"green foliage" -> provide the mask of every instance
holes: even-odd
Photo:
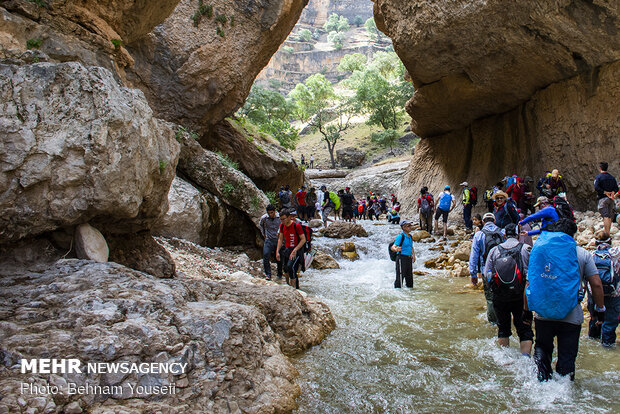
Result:
[[[343,45],[344,45],[345,37],[344,33],[335,31],[333,31],[328,34],[327,39],[330,43],[332,43],[333,47],[338,50],[342,49]]]
[[[230,197],[235,190],[236,188],[235,184],[231,183],[225,183],[222,187],[222,194],[226,197]]]
[[[355,101],[358,106],[369,113],[369,117],[367,121],[368,125],[379,125],[386,129],[398,129],[402,122],[404,115],[404,105],[413,93],[413,86],[408,82],[401,80],[390,81],[383,76],[380,72],[375,69],[368,69],[364,74],[358,86],[355,97]]]
[[[29,2],[34,3],[40,8],[44,7],[48,7],[48,5],[47,1],[43,0],[28,0]]]
[[[367,60],[366,56],[360,53],[346,54],[341,60],[338,67],[338,72],[344,72],[351,71],[349,72],[360,71],[364,71],[366,66]]]
[[[401,136],[399,132],[393,129],[387,129],[381,132],[371,133],[371,141],[376,143],[384,147],[389,147],[391,152],[393,153],[393,148],[394,144]]]
[[[181,139],[183,135],[186,131],[184,127],[180,126],[175,132],[175,139],[180,143],[181,143]]]
[[[163,160],[159,160],[159,170],[160,174],[163,174],[165,170],[168,163],[167,162]]]
[[[239,168],[239,164],[230,158],[228,155],[220,153],[221,152],[216,152],[217,155],[221,163],[226,167],[238,170]]]
[[[190,134],[190,138],[197,140],[199,139],[199,134],[194,131],[190,131],[189,134]]]
[[[256,144],[256,146],[258,150],[261,154],[265,154],[266,152],[262,146],[258,144]]]
[[[112,39],[111,42],[114,46],[115,49],[118,50],[124,45],[121,39]]]
[[[313,130],[318,130],[321,134],[330,154],[332,167],[335,167],[334,151],[337,143],[345,130],[349,128],[351,118],[356,112],[356,107],[349,102],[336,97],[332,84],[321,74],[315,74],[308,78],[304,83],[296,85],[295,89],[289,95],[294,99],[298,116],[303,120],[309,120],[308,126]]]
[[[274,206],[277,206],[277,202],[276,193],[274,192],[266,192],[265,194],[270,202],[268,203]]]
[[[226,24],[228,20],[226,15],[224,14],[219,14],[215,17],[215,21],[223,25],[225,25]]]
[[[365,27],[367,32],[371,38],[371,39],[375,40],[378,38],[378,34],[379,32],[377,28],[376,23],[373,17],[369,17],[364,24]]]
[[[299,40],[303,42],[310,42],[312,39],[312,32],[308,29],[303,29],[299,31],[298,36]]]
[[[356,27],[361,27],[364,23],[364,21],[362,17],[358,15],[356,16],[355,17],[353,23]]]
[[[382,76],[390,81],[404,78],[405,69],[400,59],[395,52],[378,52],[373,55],[372,60],[369,65],[369,69],[378,71]]]
[[[253,194],[251,197],[250,204],[253,209],[256,210],[260,207],[260,203],[261,199],[260,198],[257,194]]]
[[[324,23],[323,29],[328,33],[333,31],[340,32],[347,32],[350,28],[348,19],[333,12],[329,17],[325,24]]]
[[[290,55],[291,54],[294,52],[294,48],[290,46],[286,46],[282,47],[283,52]]]
[[[221,37],[224,37],[225,35],[225,34],[224,30],[220,27],[218,26],[216,30],[217,34]]]
[[[299,138],[297,129],[292,126],[289,122],[279,119],[273,119],[265,123],[264,123],[259,126],[259,131],[270,135],[276,139],[283,147],[290,149],[295,149],[297,143]],[[260,151],[263,148],[259,148]]]
[[[204,4],[203,0],[199,0],[199,4],[198,8],[194,14],[193,13],[192,19],[194,23],[194,26],[198,26],[202,17],[206,15],[209,19],[213,17],[214,10],[212,5],[208,4]]]
[[[27,49],[31,50],[32,49],[39,49],[42,44],[42,39],[40,38],[31,38],[33,39],[28,39],[26,43]]]
[[[335,96],[332,84],[321,74],[315,74],[306,79],[305,83],[297,84],[295,88],[290,92],[289,96],[294,100],[295,104],[296,115],[302,120],[306,121],[315,114],[329,107],[329,100]]]
[[[234,27],[235,23],[235,21],[234,16],[231,16],[229,20],[230,24],[230,27]]]

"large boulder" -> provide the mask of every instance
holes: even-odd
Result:
[[[368,237],[368,234],[362,225],[353,223],[341,221],[337,221],[328,225],[328,226],[323,233],[323,236],[333,238],[341,238],[339,239],[349,238],[354,236],[361,237]]]
[[[325,252],[321,251],[322,250],[317,250],[311,265],[312,268],[320,270],[333,269],[339,269],[340,267],[337,261],[331,256]]]
[[[5,243],[30,235],[35,235],[64,226],[71,226],[89,221],[98,228],[107,232],[124,233],[148,228],[166,212],[168,191],[178,161],[179,145],[175,142],[173,129],[166,123],[155,119],[141,91],[121,87],[110,72],[101,68],[84,66],[78,63],[40,63],[24,66],[0,65],[0,160],[3,166],[0,176],[0,233]]]
[[[294,189],[300,187],[304,181],[304,173],[298,166],[288,151],[276,143],[257,135],[252,135],[236,122],[225,120],[215,126],[210,133],[202,137],[201,143],[206,149],[224,154],[239,164],[239,169],[251,179],[263,192],[278,192],[281,185],[287,184]]]
[[[135,60],[132,70],[127,73],[128,79],[143,90],[157,114],[164,118],[201,132],[232,114],[243,104],[256,77],[291,31],[308,0],[290,0],[268,1],[244,0],[232,2],[225,0],[216,0],[204,3],[212,8],[212,14],[200,13],[199,4],[193,0],[181,0],[170,16],[146,36],[128,44],[127,48]]]
[[[347,168],[352,168],[359,167],[364,161],[365,157],[365,153],[357,148],[351,147],[348,147],[336,150],[337,161],[340,166]]]
[[[416,91],[406,108],[413,119],[412,130],[424,138],[417,146],[409,171],[403,181],[403,209],[411,211],[415,204],[417,189],[426,184],[433,193],[439,193],[445,184],[456,186],[464,180],[481,188],[488,188],[501,177],[515,173],[538,177],[547,169],[558,168],[566,180],[570,202],[579,209],[593,208],[594,195],[591,183],[598,161],[609,160],[611,170],[620,169],[620,158],[609,156],[620,151],[620,141],[612,138],[620,135],[615,108],[620,104],[620,84],[618,80],[620,52],[620,10],[611,2],[510,0],[475,2],[463,8],[456,2],[444,0],[434,2],[418,1],[376,0],[375,19],[379,28],[390,36],[414,83]]]

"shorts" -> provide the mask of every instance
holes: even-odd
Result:
[[[322,211],[322,217],[323,221],[326,221],[330,213],[332,212],[333,208],[332,206],[325,206]]]
[[[598,210],[602,217],[605,218],[611,218],[613,219],[615,215],[614,211],[615,207],[614,204],[614,200],[608,197],[603,197],[605,198],[600,199],[598,203]]]
[[[438,220],[440,216],[441,218],[442,216],[442,221],[447,224],[449,211],[446,211],[439,208],[437,208],[435,215],[435,220]]]

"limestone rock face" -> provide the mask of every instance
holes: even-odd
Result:
[[[360,166],[364,161],[365,157],[365,153],[362,151],[353,147],[348,147],[336,150],[337,161],[342,167],[349,168],[354,168]]]
[[[382,29],[393,39],[395,50],[403,61],[416,87],[416,93],[407,108],[413,119],[414,132],[424,137],[433,136],[466,126],[474,120],[487,115],[505,112],[528,100],[537,91],[552,83],[574,76],[582,71],[620,59],[620,12],[614,3],[559,0],[541,2],[534,0],[517,1],[503,0],[460,3],[447,0],[430,2],[422,0],[375,0],[375,18]]]
[[[120,87],[110,72],[102,68],[84,66],[78,63],[40,63],[24,66],[0,65],[0,161],[3,167],[0,173],[0,232],[3,242],[89,221],[97,227],[108,232],[121,233],[148,228],[167,210],[167,195],[178,159],[179,147],[171,127],[154,117],[141,91]]]
[[[268,202],[267,198],[245,174],[225,164],[220,156],[210,151],[206,150],[193,138],[187,132],[178,137],[181,142],[181,153],[178,168],[191,182],[215,196],[223,203],[242,212],[257,226],[260,218],[264,213]]]
[[[184,239],[200,245],[204,240],[203,227],[203,223],[209,219],[209,209],[207,201],[200,191],[199,191],[188,182],[178,177],[175,177],[170,188],[168,196],[169,209],[166,214],[158,224],[154,230],[155,234],[167,237],[175,237]]]
[[[323,233],[323,236],[333,238],[341,238],[339,239],[354,237],[352,236],[364,237],[368,237],[368,234],[365,229],[361,225],[349,222],[339,221],[335,221],[337,222],[330,223]]]
[[[219,122],[231,114],[242,105],[255,78],[284,40],[298,19],[308,0],[243,0],[234,2],[219,0],[208,2],[213,8],[213,17],[198,14],[197,24],[191,19],[199,9],[198,2],[191,0],[181,0],[170,16],[147,36],[126,46],[135,60],[132,73],[128,72],[128,78],[145,92],[151,105],[159,116],[199,131]]]
[[[175,264],[170,255],[165,249],[156,242],[149,232],[144,231],[129,235],[110,235],[107,237],[110,250],[109,260],[123,265],[133,269],[141,271],[159,278],[170,278],[174,276],[176,272]]]
[[[262,190],[266,192],[278,192],[281,186],[287,184],[292,188],[299,188],[304,183],[304,174],[293,159],[291,154],[279,145],[251,135],[241,127],[225,120],[215,126],[212,133],[202,138],[201,142],[205,148],[225,154],[238,163],[240,170],[250,178]]]
[[[375,0],[375,16],[378,26],[390,36],[416,87],[416,91],[406,108],[413,118],[413,131],[422,136],[403,182],[403,211],[412,211],[419,187],[427,185],[433,194],[438,194],[446,183],[455,186],[465,180],[481,189],[487,188],[506,175],[518,174],[538,178],[548,169],[559,169],[568,187],[568,200],[578,209],[595,209],[592,184],[599,160],[609,161],[611,172],[620,170],[618,123],[617,108],[620,103],[620,86],[618,82],[620,51],[620,11],[613,3],[559,0],[543,2],[531,1],[480,1],[472,2]]]
[[[0,388],[4,397],[0,403],[0,411],[16,412],[48,406],[55,410],[68,412],[79,407],[86,412],[111,411],[144,412],[150,410],[193,412],[228,413],[232,405],[245,412],[284,412],[293,410],[299,389],[294,381],[297,373],[280,349],[294,353],[319,340],[323,321],[333,328],[333,320],[316,313],[298,292],[278,286],[251,286],[219,283],[185,277],[171,280],[156,279],[113,263],[97,263],[75,260],[61,260],[43,273],[10,274],[3,268],[0,280],[0,305],[8,311],[0,314],[0,336],[5,362],[0,368]],[[79,385],[119,385],[123,389],[110,395],[88,395],[46,394],[42,400],[35,394],[20,394],[20,383],[51,384],[67,388],[67,381],[63,376],[33,374],[25,376],[16,367],[21,358],[37,358],[46,353],[57,355],[69,355],[84,362],[179,362],[188,364],[184,374],[113,375],[107,374],[70,377]],[[129,385],[143,384],[176,385],[176,393],[164,396],[151,394],[132,395]],[[266,320],[270,307],[264,308],[249,293],[252,289],[266,306],[277,307],[276,318],[282,308],[290,319],[280,317],[281,325]],[[288,329],[304,330],[301,336],[289,336]],[[299,322],[297,328],[290,325],[293,320]]]
[[[620,169],[620,157],[611,155],[620,153],[620,126],[617,113],[604,108],[614,108],[620,105],[620,63],[614,63],[577,77],[554,84],[534,95],[530,101],[509,112],[473,122],[471,126],[442,136],[423,140],[416,146],[411,165],[404,177],[400,197],[404,210],[412,211],[418,196],[417,189],[427,184],[432,194],[440,194],[444,185],[449,184],[455,189],[462,180],[478,186],[480,199],[481,189],[488,188],[500,177],[517,172],[523,176],[539,177],[546,168],[558,168],[568,186],[568,201],[579,210],[596,210],[596,200],[592,184],[594,177],[598,173],[597,164],[602,160],[609,161],[609,170],[617,176]]]

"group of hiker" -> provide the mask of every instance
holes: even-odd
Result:
[[[498,344],[508,347],[513,323],[519,338],[521,353],[529,357],[534,343],[534,357],[540,382],[551,379],[553,371],[551,364],[555,337],[558,345],[557,373],[574,379],[575,367],[581,328],[584,318],[580,302],[585,298],[591,316],[588,333],[590,337],[597,338],[605,348],[614,346],[620,317],[620,247],[611,247],[610,229],[620,197],[617,180],[607,171],[608,164],[601,161],[594,185],[598,199],[597,208],[603,218],[604,228],[595,234],[596,250],[592,253],[577,245],[574,239],[577,229],[575,217],[566,197],[566,186],[557,170],[547,171],[536,187],[539,196],[532,205],[534,195],[529,186],[533,181],[529,177],[521,178],[516,175],[507,177],[485,192],[488,212],[471,216],[472,208],[477,202],[477,189],[464,182],[460,184],[462,188],[463,218],[467,229],[473,231],[469,268],[472,284],[476,286],[481,278],[487,305],[487,319],[498,327]],[[443,238],[447,237],[447,215],[455,208],[456,202],[449,185],[445,187],[436,202],[426,186],[422,188],[417,202],[421,229],[432,233],[432,216],[438,230],[438,218],[443,221]],[[396,263],[396,278],[394,286],[400,288],[404,279],[406,287],[413,287],[412,268],[415,258],[411,235],[412,221],[402,220],[402,231],[389,246],[390,256]],[[538,229],[532,229],[531,224],[540,222]],[[537,235],[536,243],[531,239]]]
[[[326,185],[321,185],[318,191],[313,187],[306,191],[306,186],[302,184],[294,195],[288,185],[283,185],[278,194],[279,213],[274,205],[270,204],[259,222],[259,228],[265,240],[263,250],[263,263],[266,279],[270,281],[272,276],[271,261],[275,255],[277,266],[277,278],[286,277],[287,284],[299,288],[299,281],[297,276],[311,261],[311,240],[312,230],[307,224],[319,213],[325,227],[337,219],[353,223],[358,219],[369,219],[378,218],[382,214],[386,214],[388,222],[397,224],[401,221],[398,212],[401,206],[394,194],[389,198],[370,192],[365,198],[361,197],[356,198],[349,187],[334,192],[328,190]]]

